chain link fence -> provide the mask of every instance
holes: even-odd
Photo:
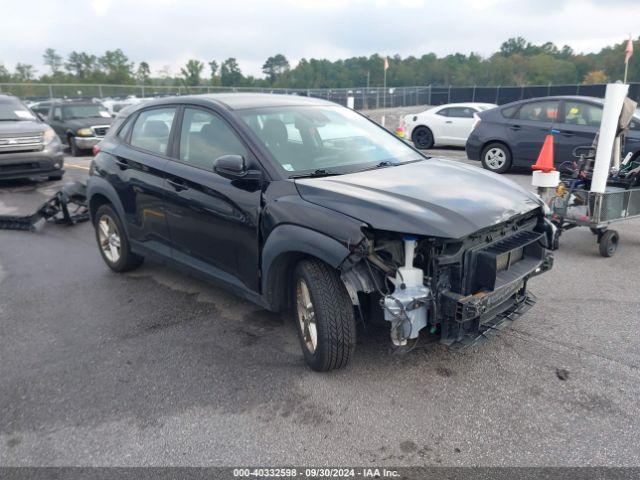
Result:
[[[523,99],[556,95],[580,95],[604,98],[606,84],[584,85],[506,86],[424,86],[385,88],[377,87],[342,88],[330,89],[302,89],[199,86],[195,87],[175,86],[76,84],[8,83],[0,83],[0,93],[9,93],[26,100],[43,100],[53,98],[125,98],[129,96],[152,97],[223,92],[257,92],[279,94],[289,94],[322,98],[347,106],[349,97],[353,97],[354,108],[360,110],[427,105],[438,105],[457,102],[480,102],[502,104]],[[629,96],[635,100],[640,100],[640,83],[631,83]]]

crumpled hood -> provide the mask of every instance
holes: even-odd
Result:
[[[408,164],[337,176],[301,179],[295,181],[300,194],[305,200],[348,215],[368,224],[375,229],[446,238],[461,238],[479,230],[497,224],[541,206],[541,202],[537,196],[505,177],[457,162],[434,158]]]

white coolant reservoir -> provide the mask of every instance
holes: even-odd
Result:
[[[405,345],[408,338],[417,338],[420,330],[427,326],[427,317],[428,309],[427,302],[430,291],[428,287],[424,286],[424,273],[422,269],[413,266],[417,241],[415,237],[404,237],[405,265],[397,269],[394,284],[395,288],[393,293],[385,296],[383,300],[384,318],[392,323],[391,338],[395,345]]]

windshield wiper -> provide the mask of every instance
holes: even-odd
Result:
[[[289,177],[292,178],[305,178],[322,177],[329,176],[342,175],[339,173],[331,170],[323,169],[317,169],[315,171],[303,174],[293,175]]]
[[[399,163],[392,162],[388,160],[384,160],[375,165],[375,168],[387,167],[389,166],[396,165]]]

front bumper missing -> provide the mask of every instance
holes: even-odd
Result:
[[[553,262],[553,255],[548,252],[535,268],[523,276],[493,291],[483,291],[470,295],[465,296],[448,291],[443,293],[441,297],[442,313],[443,320],[441,326],[441,342],[453,348],[466,347],[477,344],[485,339],[492,332],[500,330],[524,313],[535,303],[535,297],[527,291],[527,280],[552,268]]]

